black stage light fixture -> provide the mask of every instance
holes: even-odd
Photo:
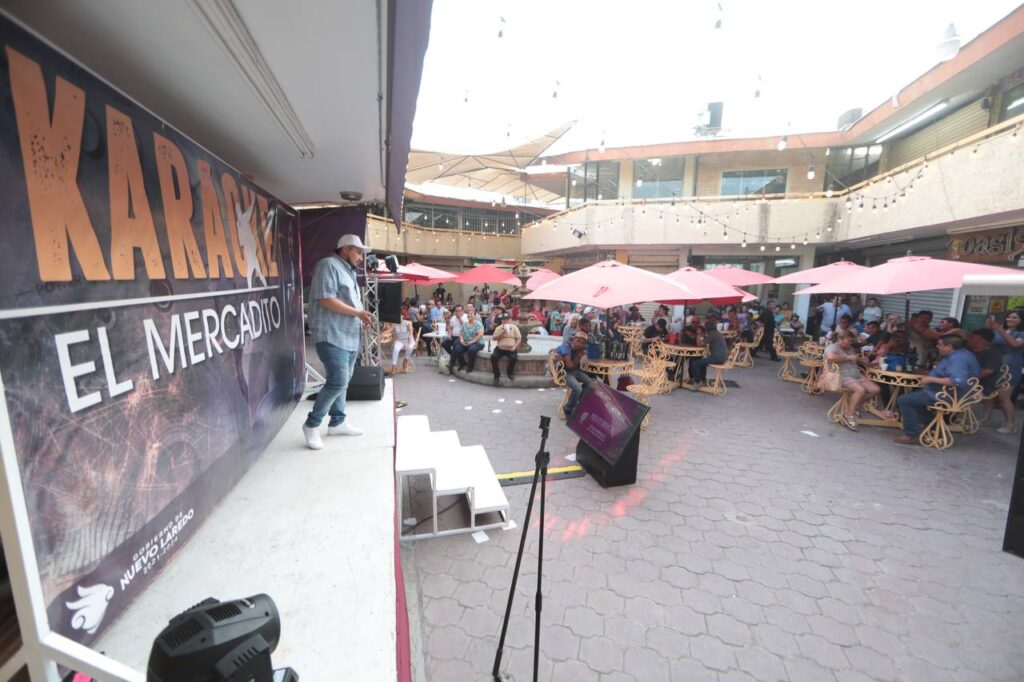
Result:
[[[367,271],[374,272],[378,269],[378,258],[376,254],[372,253],[368,253],[365,258],[365,266]]]
[[[393,274],[397,274],[399,265],[396,255],[389,255],[384,258],[385,265],[389,272]]]
[[[265,593],[224,603],[210,597],[173,618],[154,641],[147,668],[147,682],[298,682],[299,676],[290,668],[273,670],[270,654],[277,648],[280,636],[280,617],[274,601]]]

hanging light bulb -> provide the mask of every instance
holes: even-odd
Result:
[[[505,20],[503,17],[499,17],[500,21],[499,29],[497,38],[502,38],[503,36],[503,25],[505,24]]]
[[[766,246],[762,244],[760,247],[760,251],[763,252],[766,250]]]
[[[824,155],[827,157],[830,156],[830,147],[826,147]]]
[[[808,180],[813,180],[816,174],[815,172],[815,168],[814,164],[810,164],[808,168],[806,176]]]
[[[741,243],[741,248],[747,248],[747,243],[745,237]]]
[[[468,91],[467,89],[464,93],[464,103],[468,103]]]
[[[826,191],[826,197],[828,198],[832,198],[833,194],[833,190],[830,186]]]
[[[603,194],[599,193],[597,197],[599,201],[602,200],[603,200]]]
[[[820,231],[819,229],[816,233],[815,237],[816,239],[820,239],[821,237]]]
[[[781,248],[779,244],[776,244],[775,249],[776,252],[779,252]]]
[[[889,206],[887,200],[884,200],[883,203],[883,211],[887,211]]]
[[[571,186],[575,187],[576,185],[577,187],[577,179],[574,177],[571,181]]]
[[[598,149],[599,153],[604,153],[605,149],[605,142],[604,138],[602,138],[599,144]]]
[[[837,223],[841,223],[842,221],[842,217],[841,213],[837,215]]]
[[[873,212],[877,212],[877,200],[875,199],[873,199],[872,204],[872,210]]]
[[[642,178],[638,178],[635,183],[637,188],[638,188],[642,187],[643,183],[643,182]]]
[[[777,144],[777,150],[781,152],[786,148],[788,140],[788,135],[783,135],[779,140]]]
[[[691,226],[695,224],[695,220],[693,216],[691,216],[690,219],[690,224]]]
[[[852,210],[852,198],[848,196],[847,197],[845,201],[845,206],[847,210]]]
[[[557,100],[558,94],[558,87],[560,86],[560,82],[556,80],[555,82],[555,86],[552,97]]]
[[[444,169],[444,165],[443,163],[439,163],[438,165],[438,169],[439,171],[443,171]]]

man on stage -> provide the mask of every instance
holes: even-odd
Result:
[[[348,385],[353,373],[358,355],[362,325],[372,324],[373,316],[363,308],[357,276],[357,272],[367,249],[357,235],[344,235],[339,239],[335,254],[319,261],[315,266],[310,290],[309,323],[318,356],[325,367],[326,380],[303,427],[306,443],[309,448],[317,450],[324,448],[319,428],[325,415],[329,414],[328,435],[359,436],[363,430],[346,421],[344,409]]]

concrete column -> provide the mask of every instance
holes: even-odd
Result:
[[[695,176],[697,168],[696,155],[685,156],[682,195],[686,197],[693,196],[695,184]]]
[[[619,162],[619,198],[628,200],[633,198],[633,166],[632,161],[627,159]]]

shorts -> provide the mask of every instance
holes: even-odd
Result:
[[[841,384],[843,388],[849,388],[853,385],[862,383],[870,380],[865,377],[859,377],[855,379],[853,378],[843,378]]]

